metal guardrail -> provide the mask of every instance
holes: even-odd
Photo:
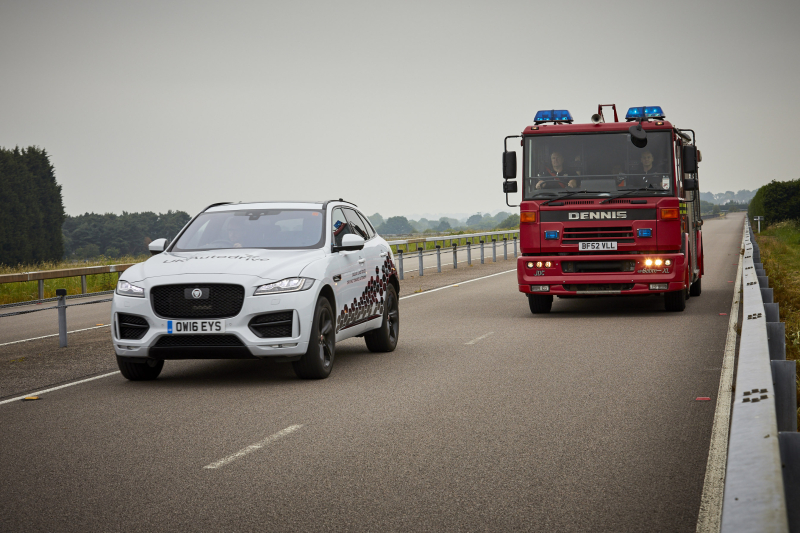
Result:
[[[743,238],[742,295],[743,315],[727,457],[721,528],[722,533],[757,532],[800,532],[800,434],[797,429],[796,362],[785,360],[785,325],[779,322],[778,304],[772,302],[773,295],[768,283],[750,225],[746,221]]]
[[[24,303],[35,303],[44,301],[44,280],[51,279],[56,279],[81,276],[81,286],[82,290],[81,294],[87,294],[87,285],[86,276],[89,275],[113,273],[119,273],[123,272],[138,263],[128,263],[126,264],[106,265],[42,271],[29,272],[10,274],[4,274],[0,275],[0,284],[9,283],[34,281],[38,281],[38,300],[29,301]]]

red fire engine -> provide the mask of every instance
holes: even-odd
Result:
[[[517,259],[518,289],[527,295],[531,313],[548,313],[551,309],[554,294],[561,298],[606,295],[642,295],[663,293],[666,311],[684,311],[688,296],[700,296],[703,271],[703,252],[697,171],[700,154],[696,147],[694,130],[674,128],[659,106],[632,107],[628,110],[625,122],[619,122],[616,105],[599,105],[589,124],[574,124],[569,110],[539,110],[530,126],[519,135],[505,137],[503,158],[504,191],[508,205],[508,193],[517,192],[517,153],[507,149],[508,138],[522,138],[522,200],[520,206],[520,239],[522,255]],[[605,122],[603,108],[613,109],[614,122]]]

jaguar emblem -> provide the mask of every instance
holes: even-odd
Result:
[[[197,288],[195,288],[191,293],[193,298],[198,299],[202,297],[202,290]]]

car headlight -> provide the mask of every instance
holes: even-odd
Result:
[[[262,285],[256,288],[253,296],[302,291],[309,289],[313,285],[314,280],[310,278],[294,277],[296,278],[287,278],[280,281],[268,284]]]
[[[116,292],[117,294],[125,296],[140,297],[144,298],[144,289],[140,287],[131,284],[127,281],[119,281],[117,285]]]

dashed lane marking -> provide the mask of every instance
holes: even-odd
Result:
[[[479,341],[488,337],[493,334],[493,332],[489,332],[485,334],[465,343],[465,345],[472,345]]]
[[[249,446],[232,455],[205,466],[204,469],[216,469],[226,465],[244,456],[254,452],[289,434],[295,432],[304,426],[301,424],[299,425],[292,425],[274,434],[259,442]]]

